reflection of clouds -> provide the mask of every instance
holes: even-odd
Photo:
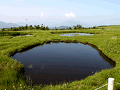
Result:
[[[58,36],[77,36],[82,35],[83,36],[88,35],[92,36],[93,34],[81,33],[70,33],[66,34],[62,34]]]

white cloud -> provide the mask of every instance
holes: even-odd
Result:
[[[71,12],[70,14],[66,13],[65,16],[68,17],[75,17],[75,14]]]
[[[19,14],[18,17],[19,18],[20,18]]]
[[[43,11],[41,14],[41,17],[43,17]]]
[[[12,0],[15,1],[24,1],[22,0]]]

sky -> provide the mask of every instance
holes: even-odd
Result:
[[[115,24],[120,25],[120,10],[119,12],[120,6],[120,0],[0,0],[0,21],[2,21],[7,23],[28,22],[45,22],[50,24],[51,23],[63,22],[67,20],[72,20],[84,22],[88,23],[107,24]]]

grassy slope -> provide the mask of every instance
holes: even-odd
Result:
[[[58,30],[56,31],[51,30],[47,31],[32,30],[28,31],[18,31],[21,33],[26,33],[33,34],[33,36],[26,36],[11,38],[11,36],[5,36],[0,37],[0,80],[0,90],[7,88],[9,90],[13,90],[16,88],[17,90],[21,90],[21,88],[24,90],[28,90],[28,88],[33,88],[36,90],[41,90],[39,89],[46,90],[63,90],[61,89],[68,90],[93,90],[105,84],[107,84],[108,80],[109,77],[113,77],[115,79],[115,83],[119,82],[120,84],[120,60],[119,62],[120,56],[120,26],[116,25],[114,26],[98,27],[98,29],[82,30],[65,30],[64,29],[64,34],[66,32],[72,31],[71,32],[75,31],[80,32],[95,33],[99,33],[92,36],[73,36],[75,37],[59,36],[60,31],[61,32],[63,32],[63,31]],[[9,55],[17,52],[27,48],[27,47],[31,47],[38,44],[42,44],[46,41],[52,41],[50,40],[55,41],[77,41],[89,43],[96,45],[103,53],[114,61],[116,62],[116,67],[112,69],[107,69],[90,76],[83,80],[79,81],[75,81],[71,83],[66,83],[61,85],[51,86],[53,85],[43,87],[37,86],[33,86],[29,85],[31,87],[28,87],[28,85],[29,83],[26,84],[23,78],[21,73],[24,66],[19,62],[16,61],[18,60],[13,60],[13,59],[9,57]],[[120,86],[119,84],[115,84],[114,86],[114,90],[117,90]],[[107,88],[107,86],[104,87],[99,90],[106,90]],[[49,32],[51,32],[59,32],[59,33],[55,33],[53,34]],[[105,29],[100,29],[103,28]]]

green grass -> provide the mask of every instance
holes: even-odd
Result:
[[[118,83],[120,83],[120,38],[120,25],[116,25],[112,26],[105,26],[97,27],[97,29],[76,30],[51,30],[45,31],[41,30],[37,30],[17,31],[2,31],[10,34],[1,35],[0,38],[0,90],[29,90],[30,87],[31,89],[32,90],[93,90],[97,88],[106,84],[107,84],[109,76],[110,77],[112,77],[116,80],[113,82]],[[26,82],[23,76],[24,65],[17,61],[18,60],[14,60],[9,56],[16,53],[36,46],[40,44],[44,44],[44,42],[48,42],[49,41],[66,41],[88,43],[95,45],[98,49],[102,51],[103,53],[114,61],[116,62],[116,66],[114,68],[110,69],[103,70],[93,75],[89,76],[83,80],[71,82],[72,83],[66,83],[59,85],[50,85],[44,86],[44,87],[40,85],[34,86],[32,84],[30,78],[27,78]],[[63,36],[59,36],[60,33],[67,33],[69,32],[73,33],[74,32],[93,33],[97,33],[92,36],[75,36],[71,37]],[[29,36],[13,37],[12,35],[17,32],[18,33],[25,34],[25,33],[29,34],[33,34],[33,36]],[[114,90],[117,90],[120,86],[119,84],[115,84],[114,86]],[[107,90],[107,86],[106,86],[98,90]]]

